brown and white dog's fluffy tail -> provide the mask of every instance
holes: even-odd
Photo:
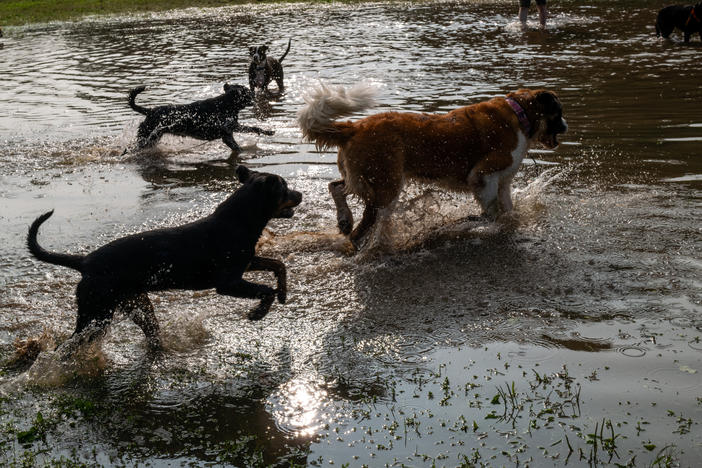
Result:
[[[304,139],[314,142],[318,148],[322,149],[341,146],[353,135],[353,128],[348,122],[334,122],[337,118],[350,115],[374,106],[377,88],[367,83],[359,83],[348,89],[341,87],[329,87],[322,84],[309,90],[303,97],[307,104],[297,113],[297,119]]]

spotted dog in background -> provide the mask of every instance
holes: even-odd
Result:
[[[248,71],[250,89],[253,94],[257,88],[266,91],[269,84],[272,80],[275,81],[278,87],[278,92],[281,93],[284,89],[284,75],[282,62],[289,52],[291,44],[291,40],[289,40],[287,48],[283,55],[278,59],[267,56],[268,46],[266,45],[249,48],[249,53],[251,60]]]

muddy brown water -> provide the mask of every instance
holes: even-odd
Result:
[[[293,40],[285,65],[287,89],[281,98],[263,98],[240,114],[241,122],[275,130],[273,138],[238,134],[244,164],[282,175],[306,197],[293,219],[272,222],[262,249],[289,266],[289,303],[275,306],[263,322],[250,323],[243,316],[253,303],[204,292],[166,292],[152,295],[167,346],[163,356],[150,357],[138,327],[119,316],[100,345],[70,365],[60,365],[45,351],[30,370],[6,366],[2,372],[0,462],[9,463],[30,459],[39,464],[70,459],[90,464],[167,466],[301,464],[324,466],[472,466],[695,465],[702,454],[702,196],[700,40],[656,39],[653,26],[659,2],[553,2],[547,31],[538,31],[534,10],[526,32],[519,29],[514,2],[479,1],[342,5],[272,5],[189,10],[134,16],[92,17],[76,22],[5,28],[0,60],[0,348],[3,359],[12,358],[15,340],[47,334],[43,342],[65,340],[74,325],[75,272],[34,261],[25,248],[26,227],[37,215],[54,208],[56,214],[41,228],[40,243],[57,251],[86,252],[127,233],[194,220],[208,213],[237,187],[225,145],[168,136],[153,153],[120,156],[133,139],[140,119],[126,104],[127,90],[146,83],[140,102],[147,106],[217,95],[224,82],[246,84],[247,46],[268,42],[275,57]],[[338,175],[334,155],[302,142],[294,118],[306,89],[319,82],[346,86],[365,80],[380,87],[378,110],[441,112],[524,87],[543,87],[559,92],[570,128],[556,151],[534,150],[522,166],[515,187],[515,214],[492,225],[469,223],[462,218],[479,211],[472,199],[418,186],[409,186],[391,222],[391,253],[349,258],[339,252],[333,208],[325,186]]]

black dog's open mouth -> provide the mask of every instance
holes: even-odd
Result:
[[[294,215],[294,210],[291,208],[285,208],[278,212],[278,213],[276,217],[279,218],[292,218]]]

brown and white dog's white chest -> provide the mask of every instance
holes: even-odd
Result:
[[[523,160],[526,156],[530,147],[530,143],[523,131],[519,130],[517,133],[517,143],[514,149],[510,153],[512,163],[508,167],[501,171],[499,171],[501,178],[514,176],[518,170]]]

